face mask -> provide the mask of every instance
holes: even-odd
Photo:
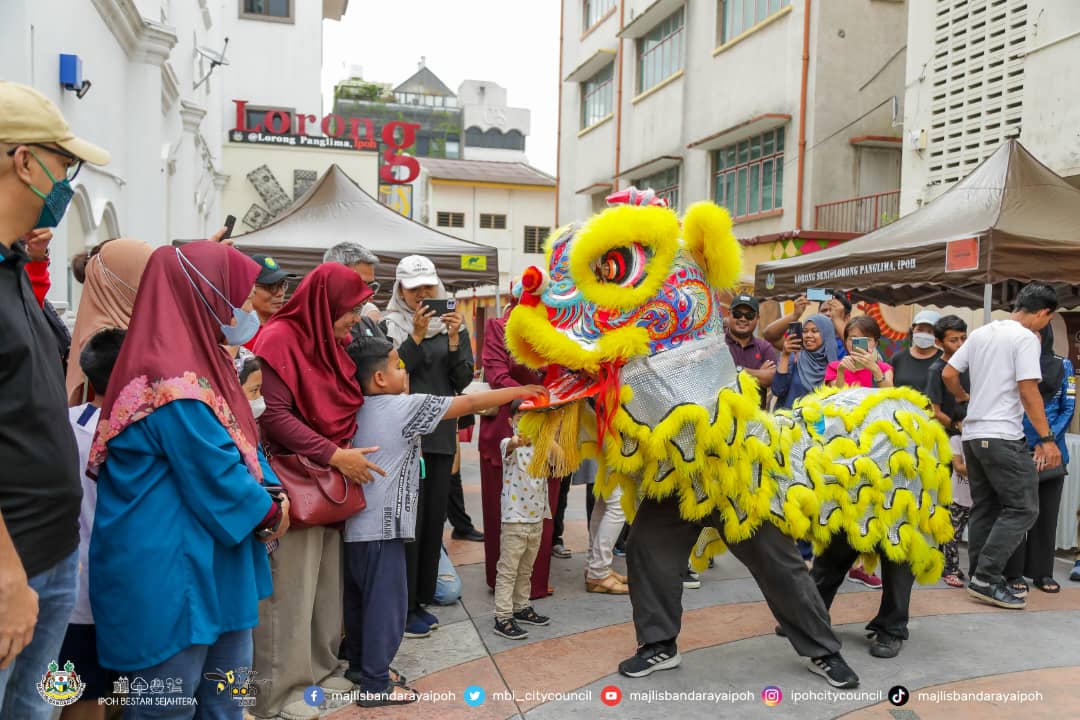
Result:
[[[913,334],[913,344],[917,347],[924,349],[928,349],[935,346],[935,336],[930,333],[917,332]]]
[[[70,202],[73,198],[74,192],[67,179],[57,180],[42,161],[31,151],[32,155],[48,176],[53,183],[51,190],[48,194],[43,193],[32,185],[28,186],[34,193],[45,201],[35,228],[49,228],[56,227],[62,219]]]
[[[259,318],[256,311],[246,311],[231,304],[228,300],[181,252],[179,248],[175,248],[180,266],[187,276],[192,286],[214,318],[218,319],[217,315],[189,274],[186,266],[189,266],[231,307],[235,325],[226,324],[219,321],[219,326],[224,337],[224,344],[234,346],[240,346],[250,341],[258,333],[260,326]]]
[[[257,420],[262,415],[266,408],[265,398],[261,396],[258,399],[249,401],[253,415]]]

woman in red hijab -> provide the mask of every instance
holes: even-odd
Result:
[[[288,504],[274,502],[260,483],[277,484],[258,449],[255,420],[222,342],[237,340],[259,326],[239,309],[252,289],[259,266],[233,248],[202,241],[181,248],[161,247],[151,255],[137,294],[129,328],[111,377],[89,460],[89,470],[98,480],[96,513],[89,556],[90,595],[101,665],[130,675],[180,679],[178,685],[208,715],[227,717],[238,706],[204,677],[208,672],[251,665],[253,627],[258,623],[258,602],[273,590],[265,543],[279,538],[288,526]],[[191,707],[177,704],[154,717],[189,717]]]
[[[352,327],[360,321],[360,308],[373,292],[355,272],[341,264],[327,262],[307,275],[284,307],[264,325],[253,349],[261,361],[266,409],[258,421],[270,452],[298,454],[319,464],[333,466],[354,482],[368,482],[379,469],[365,460],[366,449],[349,448],[356,429],[356,416],[365,398],[355,377],[355,365],[345,351]],[[327,693],[351,691],[352,685],[340,673],[337,652],[341,639],[343,611],[342,536],[336,527],[312,527],[290,531],[270,558],[276,593],[260,607],[260,622],[255,634],[255,671],[267,683],[260,688],[254,714],[264,717],[280,715],[298,720],[319,717],[319,709],[304,702],[304,689],[317,684]]]

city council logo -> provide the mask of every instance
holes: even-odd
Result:
[[[75,670],[74,664],[70,661],[66,662],[62,671],[59,667],[58,662],[49,662],[48,671],[37,686],[38,693],[47,703],[59,707],[71,705],[80,699],[85,689],[85,684],[81,680]]]

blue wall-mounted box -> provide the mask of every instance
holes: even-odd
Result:
[[[83,81],[82,61],[79,56],[71,54],[60,54],[60,82],[65,89],[72,90],[80,90]]]

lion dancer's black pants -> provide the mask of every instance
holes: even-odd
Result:
[[[633,618],[639,644],[673,642],[681,630],[683,584],[681,576],[702,526],[712,524],[719,528],[720,517],[707,518],[701,523],[690,523],[679,516],[677,499],[669,498],[662,501],[643,500],[632,525],[627,545],[630,597],[633,608]],[[772,524],[765,522],[748,540],[730,545],[728,550],[751,571],[772,612],[794,648],[802,656],[816,658],[839,652],[841,644],[831,627],[829,614],[793,540],[783,534]]]
[[[906,563],[900,564],[890,561],[882,551],[879,555],[882,584],[880,604],[878,614],[865,628],[872,633],[883,633],[905,640],[909,637],[908,630],[909,610],[912,590],[915,580],[911,567]],[[859,554],[849,543],[844,533],[836,533],[822,555],[815,556],[811,574],[827,607],[831,607],[837,592]]]

